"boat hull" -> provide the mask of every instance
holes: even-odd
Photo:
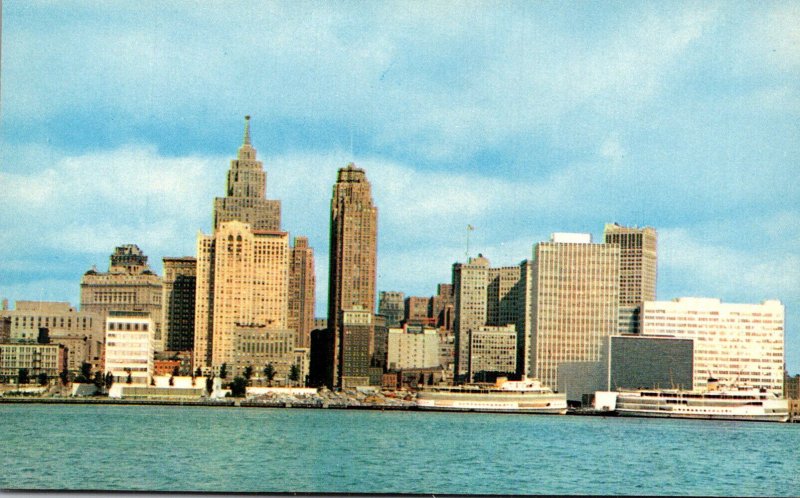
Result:
[[[708,420],[745,421],[768,422],[788,422],[790,415],[781,413],[771,414],[738,414],[688,413],[648,410],[641,410],[619,409],[615,410],[618,416],[658,418],[672,418],[685,419]]]
[[[436,411],[471,412],[543,414],[564,415],[567,411],[567,405],[564,397],[550,395],[537,399],[532,396],[513,396],[503,395],[495,397],[470,394],[427,394],[420,393],[417,403],[418,409]]]

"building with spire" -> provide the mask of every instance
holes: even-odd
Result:
[[[340,169],[333,190],[331,205],[328,317],[328,327],[334,361],[328,370],[326,384],[343,386],[364,381],[364,373],[368,367],[372,351],[374,330],[370,330],[375,309],[377,260],[377,208],[373,203],[370,184],[363,169],[352,164]]]
[[[281,230],[281,206],[279,200],[267,200],[266,195],[266,184],[267,176],[262,163],[256,159],[256,150],[251,146],[250,131],[250,116],[246,116],[243,144],[239,149],[237,158],[231,161],[227,179],[226,197],[215,198],[213,216],[213,230],[217,229],[221,223],[236,220],[249,224],[253,230]]]
[[[292,363],[297,342],[296,331],[290,328],[289,306],[290,284],[290,258],[289,235],[280,229],[280,201],[266,200],[266,175],[250,140],[250,119],[247,115],[243,142],[227,175],[227,197],[215,199],[213,232],[210,236],[200,233],[197,240],[194,365],[204,371],[219,374],[223,364],[231,376],[240,375],[248,365],[244,363],[268,357],[284,367]],[[314,256],[307,244],[300,243],[297,251],[304,250],[306,262]],[[250,365],[257,374],[266,365]],[[286,355],[285,361],[276,359],[275,354]],[[307,275],[301,282],[308,288],[309,279]],[[289,372],[279,372],[284,377]]]

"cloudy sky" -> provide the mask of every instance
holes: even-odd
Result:
[[[438,282],[449,282],[452,262],[465,260],[468,223],[476,227],[469,240],[469,254],[484,253],[494,265],[515,264],[531,256],[532,246],[556,231],[590,232],[599,241],[605,222],[656,227],[659,235],[659,299],[693,296],[717,297],[730,303],[782,299],[787,309],[787,361],[790,372],[800,374],[800,167],[800,6],[795,2],[612,3],[514,2],[242,2],[69,2],[3,2],[0,86],[0,295],[11,300],[60,300],[78,304],[80,276],[93,265],[104,270],[115,245],[138,243],[160,274],[162,256],[194,255],[196,234],[210,230],[213,197],[223,195],[226,171],[242,140],[243,115],[252,114],[252,140],[268,173],[267,196],[282,201],[284,230],[308,237],[316,252],[318,315],[326,308],[329,203],[336,170],[352,160],[367,171],[379,211],[379,290],[402,290],[408,295],[432,295]]]

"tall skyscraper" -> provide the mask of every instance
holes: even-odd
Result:
[[[603,337],[617,333],[618,323],[619,289],[619,267],[620,247],[615,244],[592,244],[590,234],[553,234],[550,242],[539,243],[535,246],[531,277],[532,335],[530,342],[530,368],[533,375],[549,386],[556,388],[558,366],[562,363],[598,360]]]
[[[294,237],[294,244],[290,252],[288,311],[288,328],[296,332],[297,340],[296,347],[310,348],[310,334],[314,326],[315,288],[314,251],[308,245],[308,239],[304,237]]]
[[[281,208],[279,200],[267,200],[266,195],[266,173],[263,169],[263,163],[256,159],[256,150],[251,146],[250,131],[250,116],[246,116],[245,128],[243,144],[239,149],[237,159],[232,160],[227,178],[226,197],[216,198],[214,204],[213,227],[215,231],[222,222],[237,220],[249,224],[253,230],[281,230]]]
[[[469,332],[485,325],[487,317],[487,295],[489,264],[489,260],[480,255],[476,258],[469,258],[467,263],[454,263],[452,271],[453,290],[455,305],[454,333],[455,337],[454,382],[462,382],[467,379],[469,364]]]
[[[214,199],[214,230],[211,235],[197,234],[197,257],[194,354],[194,365],[206,371],[218,373],[222,365],[226,363],[227,371],[235,375],[246,367],[239,362],[244,358],[254,359],[269,345],[291,336],[294,343],[294,333],[288,334],[289,296],[289,272],[290,254],[288,234],[280,230],[280,202],[266,199],[266,175],[250,141],[249,115],[246,119],[243,143],[238,152],[238,158],[232,161],[227,178],[227,197]],[[294,344],[281,347],[288,356],[293,355]],[[251,365],[259,372],[262,365]]]
[[[195,302],[197,260],[193,257],[163,257],[163,266],[162,326],[165,339],[165,349],[171,351],[193,351],[194,339]]]
[[[634,333],[639,332],[639,320],[642,302],[656,300],[657,262],[657,235],[655,229],[648,227],[641,228],[633,227],[624,227],[617,224],[605,224],[604,239],[607,244],[613,243],[620,245],[619,322],[619,333]]]
[[[164,350],[164,340],[161,324],[162,316],[162,279],[151,270],[147,262],[148,258],[137,245],[127,244],[115,248],[110,258],[109,272],[99,272],[93,268],[84,274],[80,282],[81,296],[80,311],[95,313],[106,319],[111,311],[141,311],[149,313],[154,325],[154,346],[157,351]]]
[[[333,190],[331,205],[328,317],[328,327],[333,332],[335,361],[328,382],[347,376],[347,372],[341,372],[345,329],[342,325],[343,313],[349,311],[374,314],[376,291],[377,235],[377,208],[373,204],[371,189],[364,170],[351,163],[346,167],[340,169]]]

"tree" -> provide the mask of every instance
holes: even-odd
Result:
[[[48,376],[45,372],[41,372],[38,376],[37,379],[39,384],[43,386],[47,385],[49,380]]]
[[[221,379],[226,379],[227,375],[227,363],[223,363],[220,368],[220,372],[219,374]]]
[[[249,364],[245,369],[243,374],[245,379],[249,382],[253,374],[253,367]]]
[[[240,376],[236,376],[233,380],[231,384],[231,395],[234,397],[244,397],[246,392],[247,380]]]
[[[132,372],[130,368],[126,369],[125,370],[127,374],[126,383],[128,384],[132,384]]]
[[[289,375],[289,378],[292,382],[296,382],[300,380],[300,369],[298,365],[296,364],[292,364]]]
[[[112,386],[114,382],[114,378],[112,373],[108,372],[105,377],[105,385],[106,389],[110,389]]]
[[[205,385],[206,383],[206,392],[210,395],[213,389],[213,378],[211,377],[207,377],[206,380]]]
[[[197,377],[201,377],[202,375],[202,371],[200,367],[198,367],[195,371],[194,376]]]
[[[172,371],[172,376],[179,376],[180,374],[180,369],[178,365],[175,365]]]
[[[81,365],[81,374],[86,381],[88,381],[92,376],[92,368],[91,364],[87,362],[83,362]]]
[[[169,379],[169,386],[174,386],[174,375],[171,375]]]
[[[276,374],[276,372],[272,364],[270,363],[269,363],[264,367],[263,372],[264,376],[267,380],[270,387],[272,384],[272,382]]]
[[[69,382],[69,373],[67,369],[66,368],[60,372],[59,377],[62,383],[62,385],[66,386]]]
[[[104,384],[104,376],[103,376],[101,371],[97,370],[99,371],[95,371],[94,377],[94,381],[93,382],[96,387],[98,390],[102,389],[102,388]]]
[[[29,372],[27,368],[21,368],[18,372],[18,384],[25,384],[29,383]]]

